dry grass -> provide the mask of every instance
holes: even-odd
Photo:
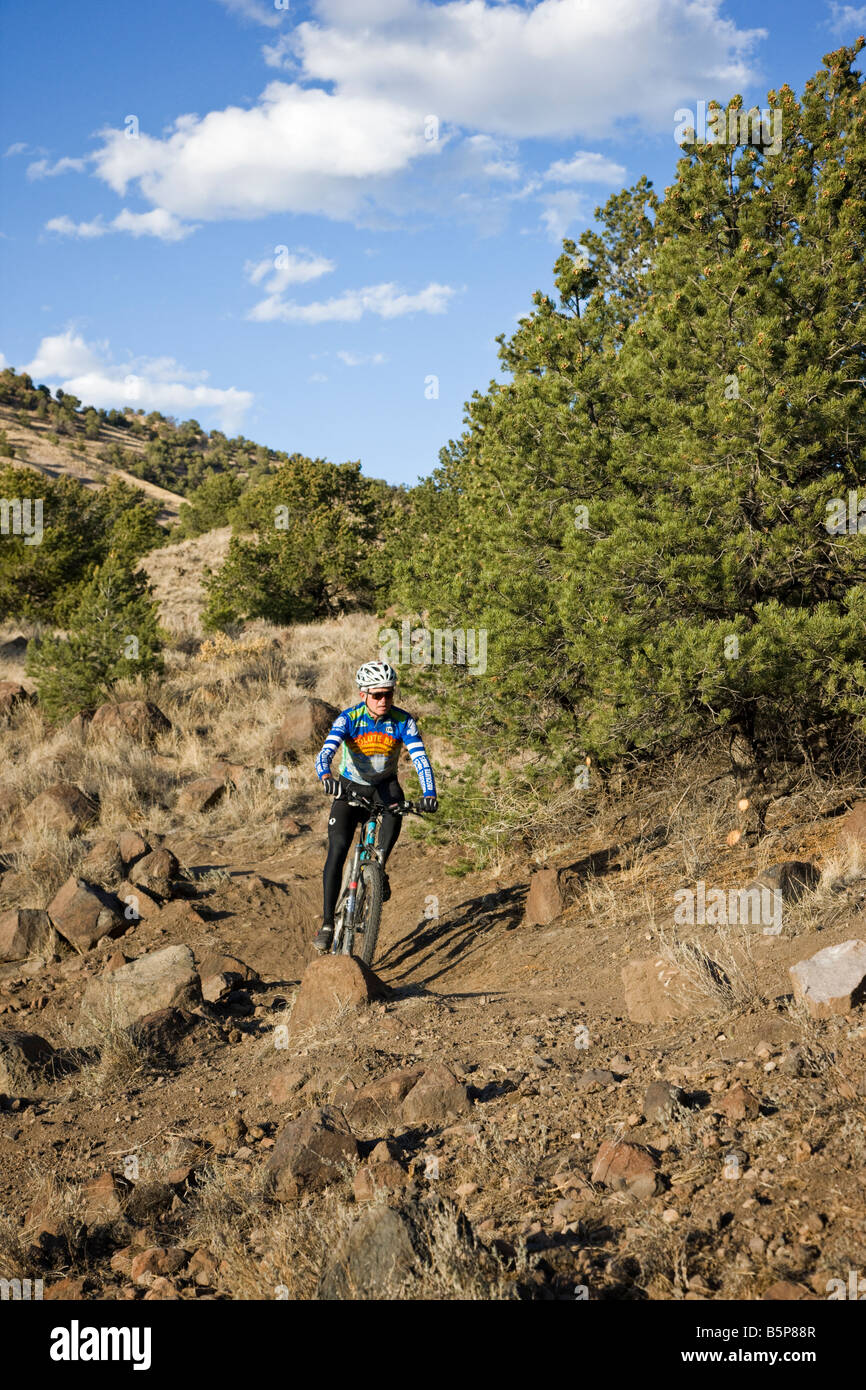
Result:
[[[73,1088],[77,1095],[88,1101],[121,1091],[146,1078],[153,1070],[154,1060],[149,1050],[136,1039],[110,996],[102,1007],[82,1014],[77,1024],[59,1022],[58,1032],[64,1045],[68,1048],[80,1067],[73,1080]]]
[[[707,1000],[708,1012],[715,1014],[735,1015],[763,1002],[763,996],[759,987],[752,946],[753,937],[747,929],[721,925],[714,928],[712,957],[697,939],[684,937],[675,929],[662,929],[658,931],[659,954],[675,966],[699,995]]]

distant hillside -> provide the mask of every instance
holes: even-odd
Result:
[[[147,574],[159,606],[160,624],[174,632],[201,633],[200,615],[206,599],[202,582],[205,566],[218,570],[227,556],[232,529],[229,525],[197,537],[164,546],[148,553],[137,567]]]
[[[290,457],[239,436],[230,439],[218,430],[205,431],[195,419],[180,422],[157,411],[95,409],[59,389],[54,396],[46,385],[35,385],[28,375],[8,368],[0,372],[0,424],[15,452],[15,461],[51,471],[70,473],[91,486],[100,486],[112,473],[163,491],[144,490],[165,502],[166,522],[176,519],[179,502],[213,474],[228,473],[247,482],[255,482],[272,472]]]

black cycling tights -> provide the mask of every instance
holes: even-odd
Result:
[[[333,925],[335,909],[342,881],[342,873],[347,854],[359,825],[367,815],[362,809],[350,807],[345,799],[348,792],[354,791],[367,799],[378,799],[384,806],[404,801],[404,794],[395,775],[372,787],[365,787],[344,777],[339,778],[343,789],[341,797],[332,802],[328,831],[328,852],[323,874],[324,905],[323,920],[325,924]],[[402,816],[390,814],[387,810],[382,815],[378,838],[378,845],[385,863],[399,837],[402,821]]]

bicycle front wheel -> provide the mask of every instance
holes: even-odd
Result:
[[[359,957],[367,966],[372,967],[377,942],[382,910],[383,880],[381,865],[375,860],[363,866],[362,870],[363,886],[363,901],[360,905],[360,913],[356,927],[356,944],[360,939],[360,949],[357,953]]]

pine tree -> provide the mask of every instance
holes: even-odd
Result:
[[[109,696],[112,686],[122,678],[144,677],[162,670],[161,652],[165,635],[159,627],[157,609],[146,581],[113,552],[68,602],[64,616],[69,635],[30,641],[25,669],[38,683],[39,706],[50,719],[58,719],[96,706]]]

